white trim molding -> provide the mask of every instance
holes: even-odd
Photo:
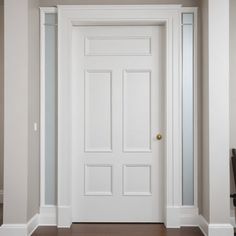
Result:
[[[27,225],[28,224],[3,224],[0,228],[0,236],[28,236]]]
[[[71,212],[71,200],[70,172],[71,160],[70,156],[66,158],[67,162],[63,164],[63,153],[70,154],[70,145],[68,141],[70,138],[70,133],[66,133],[67,138],[59,135],[59,141],[63,145],[58,145],[60,148],[59,152],[58,175],[58,206],[49,206],[45,205],[45,167],[44,144],[45,128],[44,124],[45,108],[45,42],[45,31],[44,22],[46,13],[55,13],[59,12],[59,17],[58,21],[59,27],[59,57],[68,56],[63,54],[67,49],[62,46],[62,41],[67,39],[70,34],[71,26],[91,24],[98,25],[106,23],[113,25],[121,23],[126,24],[130,23],[137,24],[141,23],[147,25],[164,24],[167,29],[167,68],[166,105],[167,109],[166,114],[166,130],[168,139],[166,143],[165,183],[166,213],[166,218],[165,223],[167,227],[178,228],[183,225],[198,225],[198,221],[196,221],[197,203],[197,132],[195,132],[195,177],[194,189],[195,195],[194,199],[195,205],[188,207],[182,207],[182,145],[181,141],[182,131],[182,116],[181,112],[182,108],[181,99],[182,95],[181,66],[181,13],[188,12],[194,13],[195,20],[194,23],[194,45],[195,57],[194,74],[195,102],[194,107],[197,109],[197,26],[197,8],[186,8],[179,5],[148,5],[90,6],[64,6],[44,8],[40,8],[41,18],[41,126],[41,194],[40,225],[57,225],[60,227],[69,227],[72,221]],[[62,119],[63,115],[62,105],[67,106],[63,102],[71,100],[69,97],[65,98],[63,77],[68,65],[59,58],[58,62],[64,65],[59,67],[59,99],[63,95],[58,105],[59,113],[59,125],[58,129],[63,133],[59,127],[66,121]],[[195,131],[197,130],[197,118],[195,121]],[[173,143],[173,140],[179,140],[178,143]],[[68,30],[67,34],[63,34],[64,30]],[[195,110],[196,115],[198,110]]]
[[[3,224],[0,228],[0,236],[31,236],[35,230],[36,230],[39,225],[39,214],[35,214],[28,222],[29,223],[23,224]]]
[[[103,6],[58,6],[58,226],[63,227],[70,227],[72,222],[71,203],[72,190],[71,185],[72,180],[71,175],[72,162],[71,155],[71,110],[70,106],[71,102],[70,67],[70,55],[72,27],[80,25],[101,25],[105,23],[111,25],[115,25],[119,24],[126,25],[130,24],[135,25],[141,24],[148,25],[162,25],[166,27],[166,79],[165,104],[166,102],[165,127],[166,132],[165,149],[165,189],[164,194],[165,198],[166,212],[165,224],[168,228],[174,226],[179,227],[180,218],[176,219],[168,213],[170,209],[178,207],[182,205],[182,141],[182,116],[181,112],[182,108],[182,101],[181,76],[180,72],[181,64],[181,40],[181,5],[143,5]]]
[[[230,224],[209,224],[208,229],[208,236],[230,236],[234,235],[234,231],[232,225]]]
[[[180,209],[180,225],[183,226],[199,226],[199,211],[197,207],[193,206],[182,206]]]
[[[40,207],[40,208],[39,225],[46,226],[56,226],[57,224],[57,207],[54,205],[47,205],[45,206]]]
[[[179,228],[183,226],[194,226],[198,227],[199,225],[199,215],[198,208],[193,206],[182,206],[178,207],[167,207],[166,213],[167,212],[169,218],[171,218],[170,221],[173,224],[169,224],[168,227],[169,228]]]
[[[31,218],[31,219],[27,224],[27,233],[28,235],[32,235],[35,230],[36,230],[39,225],[39,214],[36,214],[35,216]]]
[[[233,226],[230,224],[209,224],[205,218],[201,215],[199,215],[199,227],[205,236],[230,236],[234,235],[234,233]]]

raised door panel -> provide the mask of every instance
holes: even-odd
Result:
[[[151,71],[143,70],[124,70],[123,87],[123,152],[151,152]]]
[[[85,152],[112,152],[112,89],[112,75],[111,71],[105,71],[101,70],[99,71],[86,71],[85,74],[85,137]]]

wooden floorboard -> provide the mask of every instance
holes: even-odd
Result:
[[[73,224],[70,229],[57,229],[56,227],[44,226],[40,227],[36,230],[32,236],[203,236],[199,228],[195,227],[184,227],[180,229],[166,229],[163,224]]]

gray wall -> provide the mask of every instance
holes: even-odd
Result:
[[[202,171],[202,188],[201,190],[202,194],[201,199],[202,197],[202,208],[200,212],[204,216],[207,221],[209,221],[209,131],[209,111],[208,106],[209,102],[208,95],[209,97],[208,74],[208,0],[204,0],[202,3],[202,59],[202,115],[203,113],[202,120],[202,164],[200,167]]]
[[[235,105],[236,99],[236,2],[235,0],[231,0],[230,3],[230,52],[230,94],[231,104],[230,108],[231,120],[231,143],[230,141],[231,148],[236,148],[236,103]]]
[[[5,79],[4,101],[5,105],[4,112],[4,187],[4,224],[25,224],[27,221],[27,207],[28,194],[27,190],[28,186],[28,128],[29,124],[28,119],[28,103],[29,99],[28,92],[28,22],[28,0],[6,0],[4,7],[4,36],[5,40],[4,57],[5,63],[4,67]]]
[[[29,44],[28,43],[29,51],[28,56],[29,60],[28,73],[28,97],[29,95],[28,104],[28,213],[28,220],[38,213],[40,201],[40,184],[40,172],[39,174],[40,166],[40,153],[39,140],[40,142],[39,134],[39,130],[35,132],[34,129],[34,123],[37,123],[39,126],[39,108],[40,104],[39,99],[40,88],[39,77],[40,76],[39,65],[40,65],[39,60],[40,56],[39,55],[39,15],[38,0],[28,0],[28,5],[29,9],[28,13],[29,21],[29,32],[28,36]]]
[[[35,132],[33,128],[34,122],[39,123],[39,12],[37,0],[6,0],[4,14],[5,22],[5,92],[4,101],[5,105],[4,120],[4,126],[5,130],[4,139],[4,224],[24,224],[39,211],[39,167],[39,132]]]
[[[110,0],[112,1],[104,0],[49,0],[39,0],[40,6],[51,6],[62,5],[69,4],[67,5],[74,4],[183,4],[183,6],[199,6],[201,1],[202,0]]]
[[[4,9],[0,2],[0,190],[3,190],[3,172],[4,166],[3,168],[4,150],[4,125]]]
[[[230,148],[236,148],[236,1],[234,0],[230,0],[230,131],[231,129],[230,136]],[[235,193],[235,183],[233,178],[232,165],[231,166],[231,193]],[[231,203],[231,208],[234,209],[232,202]]]

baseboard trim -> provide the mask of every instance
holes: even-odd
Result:
[[[166,219],[165,224],[166,228],[180,228],[180,207],[178,206],[167,206],[166,211]]]
[[[40,207],[40,208],[39,225],[46,226],[56,226],[57,224],[57,206],[53,205],[45,205],[47,206]]]
[[[198,222],[199,226],[199,227],[204,235],[205,236],[209,235],[208,234],[208,225],[209,225],[205,218],[201,215],[199,215],[199,224]]]
[[[27,233],[28,235],[32,235],[35,230],[36,230],[39,225],[39,214],[36,214],[36,215],[31,218],[31,219],[27,224]]]
[[[193,206],[173,206],[175,207],[169,206],[166,210],[167,216],[167,220],[165,223],[166,227],[169,228],[179,228],[182,226],[198,226],[199,224],[199,212],[197,207]]]
[[[58,206],[58,211],[57,224],[59,228],[70,228],[72,223],[71,206]]]
[[[54,205],[45,205],[40,208],[39,225],[46,226],[57,226],[60,228],[68,228],[70,227],[72,223],[71,214],[71,207],[69,206],[58,206],[58,207]]]
[[[39,214],[37,214],[31,218],[28,222],[27,224],[3,224],[0,228],[0,236],[31,236],[38,226],[39,224]]]
[[[208,236],[223,236],[221,235],[228,236],[233,236],[234,234],[234,230],[232,225],[230,224],[209,224],[208,229]]]
[[[206,220],[202,215],[199,215],[199,227],[204,235],[207,236],[233,236],[234,234],[234,230],[232,225],[230,224],[209,224]]]
[[[27,236],[28,232],[27,234],[27,224],[3,224],[0,229],[0,236]]]
[[[181,207],[180,208],[180,226],[199,226],[199,211],[197,207],[193,206],[183,206]]]
[[[230,219],[230,223],[235,229],[236,227],[235,217],[231,216]]]
[[[3,204],[4,194],[4,190],[0,190],[0,204]]]
[[[67,228],[71,226],[71,206],[63,206],[57,207],[52,205],[50,206],[44,206],[40,208],[40,214],[37,214],[31,218],[27,224],[5,224],[0,227],[0,236],[30,236],[35,231],[38,226],[56,226],[56,225],[60,228]],[[202,232],[206,236],[233,236],[233,224],[209,224],[203,216],[198,214],[198,208],[189,206],[189,207],[184,206],[182,207],[172,207],[168,208],[168,214],[172,214],[171,219],[166,226],[168,228],[179,228],[183,226],[196,226],[200,228]],[[235,223],[234,217],[231,217],[231,221]],[[58,212],[58,218],[56,217]]]

